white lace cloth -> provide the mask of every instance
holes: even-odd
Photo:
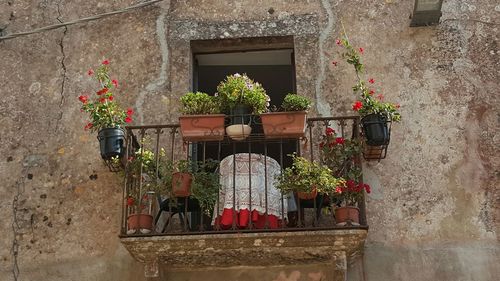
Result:
[[[258,154],[251,154],[249,158],[249,153],[241,153],[228,156],[221,161],[220,166],[220,182],[222,187],[219,196],[219,206],[218,215],[222,214],[224,208],[229,209],[233,208],[233,197],[234,199],[234,207],[236,211],[247,209],[251,211],[255,210],[262,214],[266,213],[266,179],[267,173],[267,214],[278,216],[278,219],[282,219],[282,204],[283,202],[284,218],[287,218],[287,197],[283,197],[280,191],[275,188],[276,177],[281,173],[281,168],[277,161],[271,158]],[[233,193],[233,175],[234,167],[233,162],[235,165],[235,189]],[[250,203],[250,186],[251,188],[251,206]]]

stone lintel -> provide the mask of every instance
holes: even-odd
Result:
[[[121,238],[122,243],[136,260],[143,263],[150,263],[157,260],[162,264],[166,264],[169,268],[218,267],[287,265],[328,263],[335,265],[340,270],[345,270],[345,264],[354,257],[362,253],[367,233],[367,229],[360,229],[340,230],[330,230],[279,232],[249,233],[231,233],[192,235],[178,235],[143,237],[129,237]]]

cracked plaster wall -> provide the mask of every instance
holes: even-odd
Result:
[[[86,121],[75,98],[92,85],[84,72],[106,57],[111,60],[113,73],[120,81],[120,102],[135,107],[141,123],[167,123],[177,117],[176,99],[189,85],[189,49],[176,48],[176,42],[169,42],[170,23],[174,21],[259,21],[288,18],[295,15],[316,14],[320,23],[317,37],[302,41],[318,45],[319,53],[303,52],[296,55],[314,59],[309,66],[306,59],[296,67],[304,70],[304,90],[324,101],[316,111],[325,115],[347,114],[353,99],[350,89],[354,82],[353,70],[344,64],[334,67],[330,61],[339,59],[340,51],[335,44],[342,20],[353,44],[366,48],[364,57],[368,75],[376,79],[375,90],[383,93],[386,99],[401,102],[403,121],[394,126],[388,158],[379,163],[365,163],[365,180],[373,186],[367,201],[369,232],[364,258],[349,269],[350,280],[407,280],[494,280],[499,273],[498,221],[499,111],[498,89],[499,49],[498,43],[500,6],[494,0],[444,1],[442,22],[438,27],[409,28],[408,16],[412,8],[412,1],[392,0],[322,1],[233,1],[229,2],[195,0],[191,1],[168,1],[137,11],[52,31],[0,42],[0,123],[0,178],[0,215],[0,280],[11,280],[13,235],[11,225],[13,221],[12,206],[15,193],[20,192],[18,206],[20,280],[142,280],[142,266],[131,259],[118,240],[121,179],[107,171],[99,159],[95,135],[82,131]],[[131,1],[35,1],[7,0],[0,3],[0,30],[4,33],[13,33],[126,7]],[[299,276],[292,269],[281,271],[269,270],[268,280],[310,280],[308,268]],[[257,276],[254,269],[236,269],[231,275],[217,272],[207,276],[215,280],[228,276]],[[171,280],[198,280],[195,273],[168,273]]]

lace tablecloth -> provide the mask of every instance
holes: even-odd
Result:
[[[281,173],[281,168],[277,161],[271,158],[258,154],[241,153],[228,156],[221,161],[220,166],[220,182],[222,186],[219,196],[219,206],[218,211],[214,217],[215,218],[223,214],[224,210],[232,209],[234,199],[234,208],[237,212],[244,210],[255,213],[256,212],[260,215],[265,214],[266,210],[266,177],[267,179],[267,214],[274,216],[279,220],[287,217],[287,197],[282,198],[281,192],[275,188],[276,177]],[[233,192],[233,171],[235,171],[235,183]]]

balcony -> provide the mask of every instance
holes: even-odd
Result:
[[[362,253],[368,229],[366,218],[364,199],[358,202],[359,214],[359,224],[352,221],[342,224],[336,222],[332,211],[339,202],[325,194],[320,193],[313,199],[300,199],[296,193],[281,194],[275,187],[276,177],[292,164],[292,152],[311,160],[320,163],[322,150],[318,146],[327,128],[334,128],[338,135],[346,139],[359,139],[359,117],[333,117],[308,118],[305,138],[265,138],[257,116],[252,119],[252,133],[244,140],[233,140],[226,135],[221,141],[184,142],[180,133],[178,124],[127,127],[127,154],[124,159],[125,171],[121,235],[121,241],[135,259],[145,264],[145,275],[151,277],[158,276],[161,267],[165,266],[169,268],[210,267],[285,265],[317,263],[332,265],[341,277],[345,275],[347,263]],[[165,175],[165,162],[172,173],[180,159],[193,171],[204,166],[202,175],[213,175],[219,185],[212,196],[191,194],[175,195],[171,185],[172,179]],[[150,227],[142,226],[138,219],[129,219],[130,215],[140,212],[149,216]],[[146,159],[147,154],[150,161],[148,165],[133,166],[132,162],[134,158]],[[361,155],[357,154],[355,163],[361,169]],[[199,183],[199,177],[193,176],[198,188],[204,188]],[[140,195],[131,203],[130,194]],[[203,200],[213,198],[210,205]]]

